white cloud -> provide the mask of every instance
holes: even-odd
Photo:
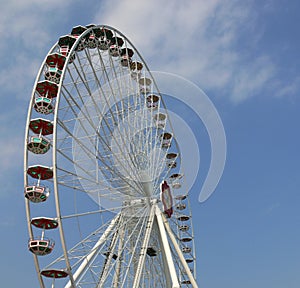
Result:
[[[148,1],[128,0],[121,1],[112,0],[104,2],[104,6],[95,18],[95,23],[108,24],[118,29],[127,36],[141,53],[152,70],[158,70],[176,73],[194,81],[205,90],[215,89],[217,93],[226,96],[236,103],[247,99],[261,92],[271,79],[276,76],[276,68],[271,59],[267,55],[259,54],[252,56],[247,49],[249,44],[249,49],[253,48],[262,35],[262,28],[255,29],[257,13],[251,6],[251,1],[216,0],[212,1],[196,0],[187,2],[159,0]]]
[[[299,94],[296,96],[299,96],[300,86],[300,77],[296,77],[295,79],[291,79],[286,85],[280,85],[280,83],[277,83],[278,86],[275,92],[275,96],[282,97],[286,97],[292,95]]]
[[[2,124],[0,127],[0,135],[2,136],[0,139],[0,160],[1,158],[0,167],[0,171],[6,171],[10,169],[16,165],[22,165],[19,160],[17,164],[15,159],[22,159],[24,143],[24,137],[25,125],[25,121],[22,116],[26,114],[26,112],[21,105],[15,105],[14,109],[9,109],[9,105],[0,115],[0,120]],[[20,131],[20,127],[24,127],[21,132]],[[24,122],[20,123],[19,121],[24,121]]]
[[[53,26],[59,24],[60,19],[63,19],[64,10],[71,4],[71,1],[45,0],[46,1],[30,0],[19,1],[17,0],[12,0],[1,6],[0,15],[0,33],[1,37],[0,48],[0,62],[2,66],[0,73],[0,84],[5,93],[14,91],[15,95],[29,93],[23,88],[33,84],[33,80],[38,71],[39,66],[43,60],[46,54],[56,40],[50,32]]]
[[[236,103],[246,99],[252,97],[261,90],[265,88],[263,87],[269,83],[275,75],[276,71],[275,66],[270,62],[269,58],[265,57],[259,57],[261,58],[254,59],[252,63],[248,63],[235,70],[237,73],[234,78],[234,83],[231,96],[231,99]]]

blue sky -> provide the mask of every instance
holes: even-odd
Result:
[[[279,0],[262,1],[204,0],[188,2],[159,0],[147,1],[127,0],[93,1],[62,1],[12,0],[2,6],[0,14],[0,48],[1,140],[0,163],[2,188],[0,193],[1,263],[1,284],[6,287],[38,287],[32,257],[26,248],[28,239],[23,194],[23,150],[25,123],[31,90],[40,65],[50,48],[60,36],[68,33],[74,25],[92,23],[109,25],[118,29],[128,37],[143,56],[150,69],[178,74],[192,81],[205,91],[216,107],[222,119],[227,139],[227,160],[223,176],[214,194],[205,202],[200,204],[197,200],[207,167],[200,171],[199,179],[191,192],[193,216],[197,254],[197,274],[200,287],[211,288],[219,287],[244,288],[252,287],[295,288],[300,285],[300,238],[299,149],[300,139],[298,130],[300,102],[299,96],[300,77],[299,2],[294,0],[283,3]]]

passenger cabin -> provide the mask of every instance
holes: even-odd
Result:
[[[120,51],[121,61],[120,59],[121,66],[126,67],[128,67],[130,65],[132,56],[133,56],[134,52],[132,49],[128,48],[122,48]]]
[[[141,62],[135,61],[133,62],[131,62],[130,66],[130,70],[131,70],[130,74],[132,78],[132,79],[137,80],[140,78],[142,67],[143,69],[143,64]]]
[[[24,189],[24,196],[29,200],[34,203],[38,203],[46,201],[48,198],[50,193],[49,188],[43,185],[39,185],[41,180],[45,180],[53,178],[53,173],[52,168],[44,166],[34,165],[27,168],[27,174],[34,178],[38,180],[37,184],[31,185],[27,185]]]
[[[185,195],[178,195],[174,198],[177,200],[182,201],[186,199],[188,197]]]
[[[178,156],[178,154],[176,153],[168,153],[166,156],[166,164],[168,168],[176,168],[177,164],[176,160]]]
[[[182,248],[182,252],[185,253],[191,253],[192,249],[190,247],[186,247],[186,246]]]
[[[52,99],[51,98],[43,97],[36,97],[35,100],[34,104],[34,108],[36,111],[37,112],[41,114],[47,115],[54,112],[54,107],[52,103]]]
[[[162,134],[161,137],[161,144],[162,148],[165,148],[166,149],[170,147],[171,146],[172,138],[173,137],[171,133],[166,132]]]
[[[31,119],[29,125],[30,130],[36,134],[49,135],[53,134],[53,122],[42,118],[34,118],[36,119]]]
[[[112,57],[116,57],[120,55],[122,45],[124,44],[124,40],[121,38],[116,36],[111,39],[111,44],[109,48],[109,53]]]
[[[186,243],[192,241],[192,238],[190,237],[184,237],[180,239],[180,241]]]
[[[184,221],[188,221],[190,218],[190,216],[186,215],[181,215],[177,217],[178,220],[183,222]]]
[[[84,26],[78,25],[80,26],[77,26],[73,27],[72,32],[71,30],[71,35],[75,37],[76,39],[80,37],[81,34],[87,30],[88,29]],[[82,38],[75,49],[76,51],[80,51],[84,50],[86,46],[85,41],[85,40],[86,39]]]
[[[76,39],[74,36],[68,35],[64,35],[66,36],[61,36],[59,39],[58,44],[60,47],[60,54],[61,54],[66,57],[68,56],[70,51],[72,47],[76,41]],[[73,52],[69,59],[69,63],[72,63],[75,59],[75,55]]]
[[[40,203],[45,201],[48,199],[50,192],[49,188],[45,186],[37,185],[30,185],[25,187],[24,192],[25,197],[30,201],[34,203]]]
[[[48,135],[53,133],[53,125],[50,121],[39,118],[38,119],[34,119],[30,121],[29,127],[36,135],[30,136],[27,145],[27,149],[31,152],[35,154],[44,154],[49,151],[50,147],[50,140],[46,139],[43,135]]]
[[[180,231],[185,232],[189,230],[189,226],[187,225],[180,225],[179,228]]]
[[[157,113],[159,114],[154,115],[154,122],[156,127],[160,129],[164,129],[166,124],[167,117],[166,114],[162,113]]]
[[[29,240],[28,245],[29,250],[36,255],[41,256],[47,255],[51,253],[54,248],[55,244],[53,240],[44,237],[45,231],[46,230],[55,229],[58,227],[58,223],[55,219],[51,218],[41,217],[36,217],[31,220],[31,225],[32,225],[40,229],[42,229],[42,233],[41,237],[37,237]]]
[[[95,33],[99,40],[98,45],[99,49],[102,50],[108,50],[111,44],[113,36],[113,32],[111,30],[104,28],[100,29],[96,29]]]
[[[150,86],[152,82],[150,78],[144,77],[143,77],[139,79],[139,87],[140,93],[145,94],[149,93],[151,88]]]
[[[157,256],[157,251],[152,247],[148,247],[147,250],[147,252],[146,252],[148,256],[152,257]]]
[[[94,34],[93,29],[85,38],[85,43],[86,47],[90,49],[94,49],[98,47],[99,43],[99,41],[98,37]]]
[[[47,69],[45,73],[45,79],[53,82],[59,84],[63,68],[65,63],[66,57],[61,54],[55,53],[48,55],[48,56],[46,60]]]
[[[39,238],[35,238],[37,239],[30,239],[28,243],[28,247],[29,251],[36,255],[40,256],[44,256],[49,254],[53,251],[55,244],[53,240],[45,238],[41,239]]]
[[[192,284],[191,283],[191,281],[189,280],[183,280],[182,279],[181,284],[186,285]]]
[[[66,271],[57,269],[51,269],[47,270],[43,270],[41,271],[41,275],[43,275],[45,277],[54,279],[65,278],[69,275],[68,274]]]
[[[186,208],[186,204],[182,203],[178,203],[176,206],[176,209],[181,211],[185,209]]]
[[[147,108],[154,110],[158,108],[159,104],[160,97],[154,94],[150,94],[152,95],[147,96],[146,100],[147,102],[146,101],[147,105]]]
[[[48,167],[40,165],[34,165],[27,168],[27,174],[31,176],[33,178],[40,180],[45,180],[52,179],[53,177],[53,171],[51,167]]]
[[[188,263],[191,263],[195,260],[191,258],[187,258],[189,259],[186,259],[187,264]]]
[[[27,144],[27,149],[31,152],[35,154],[44,154],[48,152],[50,148],[50,141],[44,137],[40,135],[35,135],[37,136],[31,136]]]
[[[56,83],[48,81],[49,80],[45,80],[37,83],[35,91],[35,96],[34,109],[39,113],[47,115],[53,112],[54,108],[52,99],[56,97],[58,92],[58,87]]]
[[[39,96],[44,97],[50,98],[51,99],[57,97],[58,90],[58,86],[56,83],[45,80],[41,81],[39,81],[36,86],[36,92]]]
[[[174,174],[173,174],[169,177],[171,182],[172,188],[177,189],[181,188],[181,180],[183,176],[184,175],[176,173]]]

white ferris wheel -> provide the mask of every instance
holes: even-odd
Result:
[[[144,60],[130,41],[120,31],[108,26],[92,25],[74,27],[69,35],[62,36],[50,50],[40,68],[33,89],[27,117],[24,154],[24,190],[29,237],[28,248],[32,253],[40,287],[149,287],[198,287],[195,280],[196,271],[194,241],[188,192],[183,189],[184,176],[180,152],[163,98]]]

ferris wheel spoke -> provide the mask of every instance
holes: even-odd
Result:
[[[123,181],[136,191],[138,191],[129,181],[120,174],[115,171],[112,167],[112,163],[107,163],[107,161],[103,161],[103,159],[99,154],[97,155],[92,151],[85,145],[85,142],[77,138],[73,138],[83,150],[88,157],[93,161],[97,159],[102,162],[102,163],[106,168],[107,169],[118,176],[123,179]],[[66,156],[65,155],[65,160],[69,160],[74,166],[75,167],[77,167],[84,172],[84,174],[91,177],[90,179],[93,179],[94,174],[92,174],[88,171],[75,162],[71,159]],[[72,138],[72,132],[68,130],[68,129],[64,124],[59,121],[58,120],[59,125],[64,128],[64,129]],[[74,172],[69,172],[68,174],[75,176]],[[61,154],[64,154],[59,150],[57,151]],[[90,136],[86,138],[90,140]],[[93,181],[92,181],[92,182],[96,183]],[[85,178],[88,179],[90,178]]]
[[[98,214],[108,212],[117,212],[121,210],[122,206],[118,206],[120,207],[115,207],[108,209],[100,209],[95,211],[91,211],[83,213],[79,213],[68,215],[62,215],[61,217],[62,219],[75,218],[85,216],[89,216],[94,214]]]
[[[102,141],[100,142],[105,144],[105,146],[109,147],[108,145],[110,144],[107,142],[112,140],[110,139],[114,137],[112,137],[108,138],[107,136],[107,140],[103,140],[103,136],[102,138],[100,135],[97,135],[101,137],[98,138]],[[109,132],[112,133],[112,131],[110,129],[110,125],[106,122],[107,126],[110,131]],[[122,166],[124,166],[122,162],[119,161],[119,164]],[[90,120],[89,122],[92,126],[93,124],[93,122],[92,124]],[[107,118],[102,117],[105,121],[107,120],[105,119]],[[103,130],[105,134],[106,129],[103,129]],[[89,117],[86,117],[86,119],[89,119]],[[133,165],[129,165],[130,168]],[[120,145],[119,148],[121,149]],[[93,128],[96,129],[96,127]],[[118,143],[118,142],[119,141],[115,142]],[[126,147],[126,146],[127,145],[123,146]],[[115,158],[118,159],[118,157]],[[82,124],[81,126],[83,126]],[[98,132],[96,133],[98,134]],[[81,124],[81,121],[80,122]],[[84,129],[85,131],[85,128]]]
[[[99,58],[104,71],[104,75],[106,76],[108,85],[109,85],[112,96],[115,102],[117,102],[115,89],[113,89],[111,85],[111,81],[109,81],[109,78],[107,70],[103,62],[103,60],[101,56]],[[114,73],[114,76],[116,80],[117,86],[118,87],[117,91],[119,95],[122,95],[121,88],[120,89],[121,84],[119,80],[120,79],[117,73],[114,65],[112,65],[112,59],[110,56],[109,60],[111,63],[112,69]],[[125,112],[124,105],[124,99],[125,98],[121,97],[121,109],[118,109],[118,105],[115,105],[116,109],[116,113],[117,115],[121,115],[121,119],[124,119]],[[109,110],[110,114],[112,117],[114,123],[118,123],[114,116],[115,113],[110,109]],[[122,144],[124,144],[125,150],[127,147],[126,143],[128,142],[128,141],[122,137],[121,138]],[[124,136],[125,134],[119,131],[120,135]],[[119,125],[117,125],[116,129],[120,130]],[[107,103],[106,103],[109,108],[111,106]],[[101,87],[100,83],[97,85]],[[93,72],[95,73],[95,71],[93,68]],[[108,124],[107,127],[111,127]],[[91,62],[91,67],[93,67]],[[101,92],[105,95],[103,91]],[[106,98],[105,96],[105,100],[107,101]],[[98,48],[98,52],[99,54],[99,50]],[[103,118],[104,120],[107,118]],[[95,78],[97,79],[96,75]],[[87,58],[90,59],[90,57]],[[132,163],[132,158],[131,161]]]

